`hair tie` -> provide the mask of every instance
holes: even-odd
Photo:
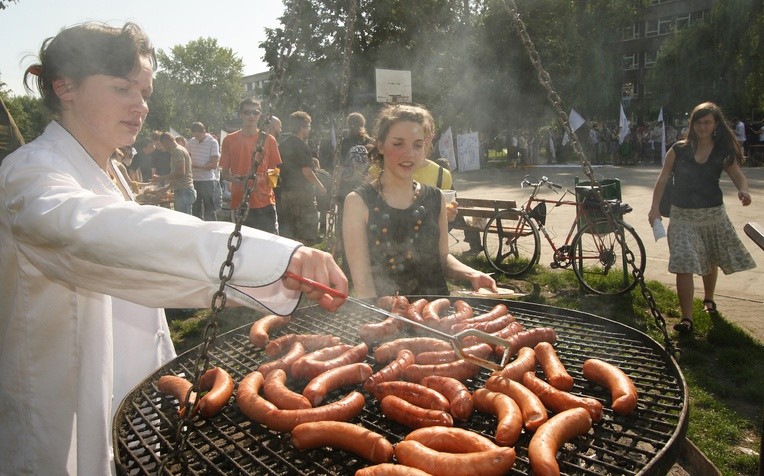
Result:
[[[42,67],[41,65],[32,65],[27,68],[27,72],[34,75],[38,77],[42,77],[43,72]]]

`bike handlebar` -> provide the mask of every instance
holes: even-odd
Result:
[[[527,185],[534,187],[539,187],[545,184],[550,188],[557,189],[562,189],[563,186],[554,183],[549,180],[546,176],[542,176],[538,182],[533,182],[529,179],[529,175],[523,178],[521,184],[521,188],[523,188]]]

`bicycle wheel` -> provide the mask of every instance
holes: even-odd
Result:
[[[601,220],[591,223],[585,223],[574,238],[572,245],[572,267],[578,279],[585,288],[594,293],[605,295],[614,295],[627,293],[636,286],[637,282],[632,272],[632,268],[624,248],[616,237],[620,235],[624,244],[633,255],[634,262],[643,274],[645,268],[646,260],[643,242],[631,226],[619,220],[615,220],[615,226],[609,224],[607,220]]]
[[[540,253],[540,237],[535,224],[525,215],[512,210],[502,210],[494,215],[488,222],[484,229],[483,242],[485,256],[491,265],[497,270],[509,276],[515,277],[523,274],[530,270],[538,261]]]

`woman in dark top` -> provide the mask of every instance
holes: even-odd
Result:
[[[651,224],[660,219],[659,204],[673,170],[674,180],[668,237],[670,255],[669,271],[675,274],[682,318],[674,327],[679,333],[688,334],[693,330],[692,307],[694,292],[693,274],[701,275],[704,288],[704,311],[716,312],[714,294],[719,268],[726,274],[754,268],[755,263],[738,237],[725,211],[719,181],[722,171],[726,172],[738,190],[738,197],[744,207],[752,203],[747,181],[741,170],[742,152],[719,107],[713,103],[707,102],[697,106],[690,116],[690,128],[687,139],[678,142],[668,151],[663,168],[654,188],[652,204],[648,217]]]
[[[429,111],[418,106],[396,104],[387,106],[379,113],[374,133],[376,144],[371,156],[381,171],[378,177],[349,194],[345,202],[343,234],[346,254],[352,277],[355,295],[362,298],[396,294],[407,295],[448,295],[447,278],[468,280],[475,291],[484,287],[496,292],[496,282],[488,275],[463,264],[449,253],[445,199],[438,189],[413,181],[413,173],[424,162],[434,131],[434,123]]]

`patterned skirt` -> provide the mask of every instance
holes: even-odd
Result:
[[[689,273],[703,276],[712,272],[717,266],[726,274],[755,268],[756,264],[739,238],[725,210],[724,205],[718,207],[697,209],[688,209],[672,206],[670,220],[667,233],[670,255],[668,271],[672,273]]]

